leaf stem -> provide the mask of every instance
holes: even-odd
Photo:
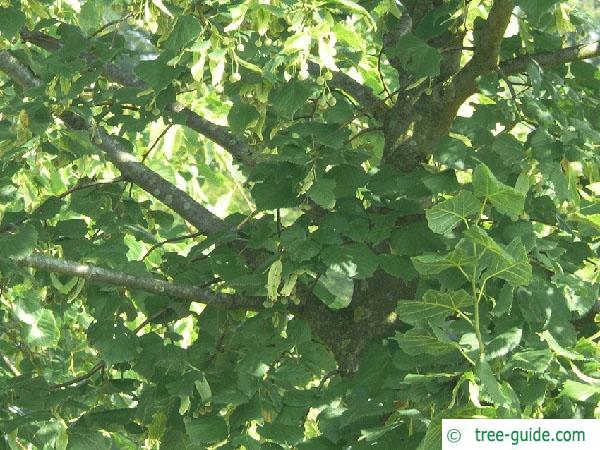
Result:
[[[481,288],[478,295],[476,296],[474,304],[474,315],[473,319],[475,332],[479,347],[480,359],[482,360],[485,354],[485,346],[482,335],[481,331],[480,322],[480,310],[479,306],[488,278],[484,278]],[[473,282],[475,290],[476,289],[474,280]]]

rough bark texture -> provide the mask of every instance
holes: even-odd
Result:
[[[313,333],[317,336],[328,346],[335,356],[338,362],[340,371],[344,374],[351,374],[357,370],[360,354],[369,340],[389,335],[393,332],[396,320],[395,311],[398,300],[403,299],[414,298],[415,284],[408,284],[382,271],[377,271],[371,279],[355,282],[355,289],[353,299],[349,307],[343,310],[333,310],[328,307],[310,292],[301,292],[305,302],[297,314],[309,324]]]

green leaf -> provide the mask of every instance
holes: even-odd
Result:
[[[357,14],[364,17],[372,28],[375,28],[375,22],[366,9],[357,2],[350,0],[326,0],[320,3],[322,5],[335,5],[341,7],[341,9],[345,10],[349,12]]]
[[[164,48],[177,51],[187,47],[191,42],[199,36],[202,30],[202,27],[198,19],[189,15],[181,15],[178,19],[171,33],[163,45]]]
[[[565,396],[577,401],[582,402],[591,401],[589,400],[597,401],[598,397],[600,393],[600,386],[596,386],[583,383],[571,380],[567,380],[564,384],[560,395]]]
[[[471,254],[470,245],[466,239],[462,239],[456,246],[453,251],[444,255],[429,254],[412,257],[411,260],[416,270],[423,275],[433,275],[438,274],[450,268],[461,268],[470,275],[472,268],[479,258]]]
[[[6,8],[0,8],[0,35],[9,40],[18,35],[19,32],[26,22],[25,14],[18,8],[13,6],[10,6]]]
[[[97,348],[108,365],[115,363],[133,360],[137,354],[136,349],[135,339],[130,330],[120,323],[110,320],[106,320],[91,325],[88,329],[88,338],[91,345]]]
[[[342,22],[336,22],[333,28],[335,34],[338,41],[346,43],[350,48],[355,49],[360,49],[362,50],[365,46],[365,42],[361,39],[360,35],[356,32],[350,27],[346,25]]]
[[[483,230],[478,227],[472,227],[464,232],[465,236],[482,248],[479,253],[481,260],[480,269],[486,268],[485,276],[489,278],[496,277],[506,280],[514,286],[528,285],[532,278],[532,269],[527,256],[527,252],[518,237],[505,248],[493,239]]]
[[[429,189],[432,194],[437,194],[445,192],[453,192],[459,189],[459,185],[456,178],[456,174],[454,170],[445,170],[438,173],[429,174],[424,176],[422,180],[424,185]]]
[[[461,191],[459,194],[436,205],[426,211],[426,215],[429,228],[436,233],[444,234],[456,227],[460,222],[465,221],[468,217],[473,216],[479,213],[481,205],[477,199],[469,191]]]
[[[213,413],[196,419],[193,419],[185,425],[187,435],[192,443],[197,444],[212,444],[223,440],[227,437],[228,431],[227,425],[223,417],[218,414]]]
[[[555,354],[559,356],[564,357],[570,360],[581,360],[585,358],[581,354],[575,353],[566,349],[560,345],[548,330],[546,330],[539,334],[541,340],[546,342],[548,346]]]
[[[438,418],[431,421],[427,429],[426,433],[417,450],[442,450],[442,420]]]
[[[314,293],[331,309],[339,309],[347,307],[351,302],[354,289],[354,281],[344,272],[346,271],[336,264],[329,267],[325,273],[319,279],[314,289]]]
[[[171,84],[183,72],[184,68],[170,66],[159,60],[149,60],[147,61],[142,61],[135,67],[135,72],[138,76],[158,93]]]
[[[404,333],[396,333],[395,339],[402,350],[409,355],[416,356],[426,354],[435,356],[439,356],[456,350],[456,346],[448,343],[440,342],[438,337],[423,329],[414,328]]]
[[[0,252],[3,257],[25,257],[32,253],[37,243],[38,235],[36,229],[31,225],[23,225],[16,233],[12,234],[6,232],[0,235]]]
[[[487,234],[485,230],[474,226],[464,232],[464,235],[470,240],[483,248],[483,250],[497,257],[498,258],[508,262],[512,261],[512,257],[503,247]]]
[[[249,126],[257,121],[261,116],[254,106],[245,103],[237,102],[232,105],[227,117],[228,123],[233,132],[237,134],[242,134]]]
[[[270,92],[270,101],[277,110],[286,118],[292,118],[298,109],[305,105],[307,100],[314,92],[309,83],[305,81],[291,80]]]
[[[377,268],[378,261],[377,257],[366,244],[358,243],[351,243],[338,246],[329,246],[323,249],[320,256],[321,260],[329,266],[337,265],[347,276],[354,278],[365,279],[371,277]]]
[[[479,164],[475,169],[473,173],[473,184],[475,195],[485,201],[490,203],[501,213],[515,219],[523,212],[525,198],[524,194],[511,187],[499,182],[487,166],[483,164]]]
[[[77,426],[68,430],[68,443],[67,450],[88,450],[94,448],[100,449],[101,448],[110,448],[111,442],[110,438],[104,435],[99,431],[81,426]]]
[[[486,272],[486,276],[500,278],[506,280],[514,286],[528,285],[532,278],[532,268],[528,258],[526,249],[522,244],[519,238],[515,238],[506,248],[506,252],[510,257],[510,261],[492,254],[490,258],[485,257],[486,262],[489,258],[489,264]]]
[[[278,294],[279,285],[281,284],[282,266],[282,262],[279,258],[271,264],[268,274],[267,281],[267,297],[269,301],[273,302],[277,300]]]
[[[505,314],[510,313],[512,306],[514,295],[514,286],[506,282],[502,288],[491,313],[494,316],[499,317]]]
[[[432,78],[440,74],[440,68],[441,56],[438,50],[428,45],[426,41],[412,34],[407,34],[399,39],[393,47],[388,50],[387,55],[390,57],[397,57],[403,66],[417,78],[428,77]]]
[[[317,204],[322,207],[326,209],[331,209],[335,206],[336,198],[334,191],[336,186],[336,181],[329,179],[321,178],[316,181],[310,188],[307,192],[308,196]]]
[[[518,0],[517,4],[522,11],[526,14],[528,19],[532,22],[533,25],[537,25],[541,18],[545,13],[549,12],[550,8],[562,0]]]
[[[423,296],[422,301],[399,300],[396,311],[400,320],[406,323],[413,325],[426,321],[438,321],[452,314],[460,313],[463,306],[472,304],[473,300],[471,296],[463,290],[461,290],[451,293],[443,293],[438,291],[428,290]]]
[[[499,406],[506,406],[510,403],[501,389],[501,385],[498,382],[488,363],[484,361],[479,361],[477,365],[477,375],[479,378],[483,387],[484,392],[489,396],[493,403]]]
[[[302,429],[294,425],[290,425],[277,423],[266,423],[257,429],[258,433],[265,439],[283,444],[287,444],[289,446],[293,446],[298,443],[303,439],[304,433]]]
[[[523,334],[523,330],[520,328],[514,327],[498,335],[486,344],[486,358],[488,361],[494,358],[504,356],[511,352],[513,350],[520,344]]]
[[[571,312],[575,313],[576,317],[584,317],[594,306],[598,299],[598,286],[582,280],[574,275],[566,274],[556,274],[553,280],[555,284],[562,288],[563,294],[567,302],[567,306]]]
[[[53,313],[47,309],[43,309],[35,312],[29,325],[29,330],[27,336],[27,341],[30,345],[44,347],[53,347],[57,345],[60,337],[60,330]]]
[[[547,369],[553,359],[551,351],[547,349],[541,350],[527,350],[511,355],[509,363],[510,367],[523,370],[524,371],[532,373],[544,373]]]
[[[399,278],[407,282],[413,279],[417,276],[414,266],[408,258],[389,254],[379,254],[378,257],[379,266],[385,271],[391,275]]]
[[[524,153],[523,144],[512,135],[508,133],[502,133],[497,135],[492,145],[492,150],[502,158],[504,164],[508,166],[512,165],[516,165],[520,163],[524,157]]]

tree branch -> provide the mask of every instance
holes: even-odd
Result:
[[[199,230],[209,235],[228,229],[225,223],[211,212],[200,204],[185,192],[181,190],[144,165],[137,161],[133,155],[125,150],[122,144],[115,138],[99,127],[96,134],[92,139],[93,143],[103,150],[108,160],[116,166],[126,178],[159,200]],[[67,122],[70,127],[75,128],[74,124]]]
[[[527,70],[527,65],[531,60],[535,60],[542,68],[549,68],[558,65],[580,60],[588,59],[600,56],[600,41],[595,43],[581,44],[554,51],[522,56],[514,59],[503,61],[499,66],[506,75],[516,74]]]
[[[167,117],[173,121],[177,115],[181,115],[186,126],[205,136],[228,151],[237,162],[250,166],[254,164],[252,157],[252,148],[234,136],[227,127],[212,123],[179,102],[175,102],[166,109]],[[109,80],[125,86],[144,90],[149,87],[129,68],[119,64],[109,63],[103,66],[102,73]],[[21,39],[51,52],[59,50],[62,45],[61,41],[45,33],[37,32],[21,31]],[[89,62],[96,61],[92,55],[84,54],[83,57]]]
[[[357,101],[361,110],[372,112],[376,115],[381,108],[386,109],[383,100],[376,96],[371,89],[354,80],[352,77],[340,71],[332,73],[331,85],[346,92]],[[320,71],[320,66],[313,62],[309,62],[308,67],[310,73],[315,76],[319,75]]]
[[[211,234],[228,229],[224,222],[190,196],[136,160],[123,143],[101,128],[92,130],[84,120],[70,112],[61,113],[60,119],[71,128],[78,130],[87,130],[90,135],[90,139],[121,172],[124,177],[155,197],[205,234]],[[6,51],[0,51],[0,69],[6,73],[17,83],[26,89],[41,86],[41,82],[30,72],[28,68]]]
[[[223,294],[192,285],[172,283],[149,277],[136,276],[114,270],[83,263],[76,262],[35,254],[30,256],[12,259],[16,264],[22,267],[29,267],[49,272],[80,277],[95,283],[109,284],[132,289],[138,289],[156,294],[190,301],[194,301],[223,309],[261,310],[263,300],[259,298],[246,298],[236,295]]]
[[[86,373],[71,379],[65,382],[53,385],[52,384],[52,389],[60,389],[75,384],[79,383],[88,379],[92,377],[96,373],[104,369],[105,368],[105,364],[103,361],[96,364],[90,371]]]
[[[481,34],[480,40],[476,44],[473,57],[456,75],[453,79],[447,91],[451,96],[450,102],[452,107],[457,109],[474,91],[476,87],[476,78],[481,75],[495,69],[498,64],[500,45],[509,22],[514,8],[514,0],[495,0],[489,13]]]

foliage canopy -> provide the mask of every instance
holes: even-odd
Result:
[[[496,417],[597,417],[600,413],[600,369],[597,312],[599,265],[600,193],[600,69],[593,62],[600,52],[592,11],[581,7],[585,2],[550,0],[280,0],[4,1],[0,1],[0,422],[1,448],[118,449],[281,449],[398,448],[432,450],[440,448],[441,418]]]

